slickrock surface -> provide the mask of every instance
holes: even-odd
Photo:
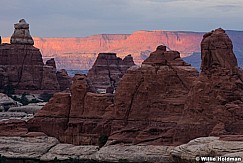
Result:
[[[190,141],[189,143],[178,146],[173,149],[172,148],[171,154],[175,161],[183,163],[184,162],[193,162],[197,161],[195,160],[197,156],[212,156],[210,157],[219,156],[235,156],[239,157],[241,155],[237,155],[242,152],[243,146],[243,142],[241,141],[227,141],[219,140],[219,137],[202,137]]]
[[[130,162],[142,162],[161,163],[168,163],[173,162],[171,157],[170,155],[170,151],[175,147],[171,146],[163,146],[143,145],[134,145],[119,144],[115,145],[109,145],[101,148],[95,155],[96,160],[110,162],[116,162],[120,160],[126,160]]]
[[[49,149],[56,145],[58,142],[59,141],[55,138],[51,137],[46,137],[41,136],[43,137],[37,137],[33,138],[27,137],[1,137],[0,140],[0,154],[8,158],[28,159],[39,159],[41,156],[49,151]]]
[[[106,92],[113,93],[113,91],[116,88],[119,81],[126,72],[128,68],[135,65],[133,59],[131,55],[126,56],[123,60],[121,58],[117,57],[115,53],[100,53],[91,69],[89,70],[87,75],[92,84],[95,88],[96,89],[104,89]]]
[[[58,142],[58,140],[52,137],[42,136],[36,137],[0,137],[0,152],[1,156],[5,156],[9,159],[15,159],[19,160],[24,159],[34,159],[44,161],[51,161],[55,159],[60,160],[67,160],[71,158],[78,159],[86,159],[99,161],[104,162],[119,162],[124,161],[138,163],[138,162],[159,163],[181,163],[196,162],[196,157],[198,156],[219,157],[217,156],[228,157],[234,157],[238,158],[242,155],[243,145],[243,141],[237,141],[233,140],[229,141],[222,140],[218,137],[202,137],[192,140],[186,144],[174,147],[175,146],[169,146],[139,145],[118,144],[114,145],[106,145],[100,148],[98,146],[88,145],[75,146],[71,144],[62,144]]]

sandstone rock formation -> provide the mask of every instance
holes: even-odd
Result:
[[[128,68],[129,68],[134,65],[133,59],[131,55],[126,56],[123,60],[121,58],[117,57],[115,53],[100,53],[91,69],[89,71],[87,76],[95,88],[96,89],[104,89],[105,91],[106,92],[113,93],[113,91],[117,86],[118,82],[122,77]]]
[[[237,60],[233,52],[233,46],[232,42],[229,38],[228,36],[223,29],[220,28],[205,34],[201,43],[201,54],[202,62],[201,67],[202,71],[210,70],[211,69],[216,67],[220,67],[228,69],[235,69],[237,65]]]
[[[57,138],[62,142],[77,144],[97,144],[100,132],[96,131],[96,127],[99,122],[101,122],[102,115],[106,112],[107,107],[112,104],[113,99],[113,95],[109,94],[101,94],[91,93],[95,90],[91,86],[89,81],[85,75],[76,75],[73,79],[73,83],[71,89],[71,97],[69,93],[59,93],[55,94],[48,104],[36,114],[34,118],[28,121],[28,125],[29,131],[33,132],[40,131],[45,133],[48,135],[53,136]],[[105,131],[105,125],[104,128]]]
[[[235,134],[237,135],[242,134],[242,123],[243,95],[243,85],[242,74],[241,74],[234,56],[232,42],[222,29],[217,29],[206,35],[202,41],[202,59],[203,57],[201,68],[202,70],[199,77],[195,81],[188,94],[185,104],[184,113],[181,119],[178,123],[174,137],[185,143],[190,140],[202,136],[216,136],[230,134]]]
[[[198,73],[195,69],[183,61],[177,51],[166,51],[166,46],[158,46],[157,50],[149,55],[151,56],[143,62],[141,67],[133,67],[128,69],[128,73],[124,75],[119,84],[115,96],[114,107],[115,113],[114,117],[122,120],[118,126],[112,126],[112,134],[109,139],[130,143],[145,143],[149,142],[151,144],[173,144],[175,141],[172,134],[173,129],[182,115],[186,98],[187,95],[193,82],[197,77]],[[114,130],[121,129],[118,131]]]
[[[56,64],[54,58],[52,58],[48,60],[47,59],[46,64],[48,66],[52,66],[56,71]]]
[[[17,44],[30,45],[34,45],[34,42],[30,34],[29,28],[29,24],[23,19],[22,19],[18,22],[20,23],[14,24],[14,27],[15,29],[13,35],[11,36],[10,43],[13,44]]]
[[[0,47],[0,90],[5,86],[10,85],[17,89],[24,90],[38,90],[42,89],[47,90],[59,90],[59,85],[57,81],[55,63],[53,60],[47,62],[47,65],[44,65],[41,54],[39,49],[38,49],[33,46],[34,42],[29,33],[29,25],[23,19],[17,24],[15,24],[15,31],[11,39],[11,44],[1,44]]]
[[[41,131],[48,135],[57,137],[61,142],[77,144],[98,144],[98,140],[100,136],[105,135],[110,136],[110,140],[114,140],[118,142],[133,143],[166,144],[173,144],[173,138],[170,133],[176,124],[182,114],[186,97],[193,81],[197,77],[198,73],[195,69],[183,61],[180,57],[179,53],[175,51],[166,51],[166,47],[160,45],[143,64],[141,68],[137,66],[132,66],[120,81],[114,99],[112,94],[98,94],[94,93],[92,86],[85,75],[76,75],[73,79],[73,83],[71,87],[71,96],[68,94],[56,94],[44,108],[37,113],[33,119],[28,122],[29,131]],[[125,60],[127,63],[131,63],[131,59],[129,55]],[[62,113],[56,116],[55,112]],[[97,60],[97,65],[99,62],[105,60]],[[110,59],[113,60],[114,56]]]
[[[62,91],[70,88],[72,80],[70,76],[68,76],[68,74],[66,70],[64,69],[60,69],[62,70],[58,70],[56,73],[58,84],[59,82],[60,90]]]

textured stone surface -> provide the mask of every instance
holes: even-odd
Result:
[[[28,127],[29,131],[34,132],[43,132],[47,134],[48,135],[58,138],[63,134],[67,127],[69,114],[70,108],[71,103],[70,102],[71,98],[69,93],[56,93],[44,107],[36,113],[34,118],[29,120],[28,123]]]
[[[14,27],[15,29],[13,35],[11,37],[11,41],[10,39],[11,44],[19,44],[30,45],[34,45],[34,41],[31,36],[30,33],[29,28],[29,24],[23,19],[19,20],[19,23],[15,24],[14,23]]]
[[[41,160],[44,161],[50,161],[54,159],[52,158],[56,158],[59,160],[67,160],[71,158],[88,159],[93,159],[95,158],[94,155],[98,150],[100,148],[97,146],[91,146],[93,145],[87,146],[75,146],[71,144],[57,144],[56,146],[52,148],[45,154],[41,157]]]
[[[117,57],[115,53],[100,53],[91,69],[89,71],[87,76],[92,83],[95,88],[98,89],[103,89],[107,91],[105,92],[113,93],[113,90],[116,88],[119,81],[125,73],[127,69],[134,65],[133,59],[131,55],[126,56],[123,60],[121,58]]]
[[[1,137],[0,140],[0,154],[8,158],[19,158],[26,159],[24,158],[31,159],[39,159],[43,154],[47,153],[49,149],[56,145],[58,142],[59,141],[55,138],[43,136],[41,137],[37,137],[33,138],[27,137]]]
[[[176,162],[194,162],[196,157],[199,156],[213,156],[211,157],[218,156],[224,156],[231,155],[231,156],[235,155],[239,152],[242,152],[243,146],[243,142],[241,141],[225,141],[219,140],[219,137],[201,137],[203,138],[199,138],[192,140],[188,143],[174,148],[171,152],[172,157],[173,157]]]
[[[114,122],[110,139],[114,140],[123,141],[130,143],[138,143],[161,144],[173,144],[175,141],[172,134],[173,129],[182,115],[186,98],[193,81],[197,78],[198,73],[194,68],[184,62],[180,57],[179,53],[175,51],[166,51],[166,46],[159,46],[155,52],[151,53],[150,57],[144,61],[141,67],[132,67],[123,77],[120,82],[116,92],[114,104],[115,113],[114,117],[117,119],[121,119],[120,124]],[[120,131],[114,131],[120,128]]]
[[[54,137],[40,136],[36,137],[0,137],[0,154],[8,158],[23,159],[39,159],[42,161],[51,161],[55,159],[62,160],[67,160],[71,158],[88,159],[92,159],[97,161],[106,162],[119,162],[124,161],[133,162],[166,163],[180,163],[195,162],[195,158],[198,156],[209,156],[214,157],[218,156],[229,157],[238,157],[242,156],[243,145],[243,141],[228,141],[220,140],[219,137],[202,137],[192,140],[186,144],[174,147],[175,146],[166,146],[140,145],[117,144],[115,145],[105,145],[104,147],[100,148],[97,146],[88,145],[76,146],[69,144],[60,144]]]
[[[137,162],[164,163],[168,163],[172,162],[172,160],[170,156],[170,151],[174,148],[171,146],[163,146],[143,145],[131,145],[120,144],[116,145],[110,145],[103,147],[95,154],[96,160],[110,162],[116,162],[119,160],[126,160],[129,162]]]

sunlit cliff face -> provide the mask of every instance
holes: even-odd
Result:
[[[89,69],[92,65],[97,57],[98,53],[105,52],[110,52],[117,53],[117,57],[118,56],[122,58],[131,53],[133,57],[136,64],[140,64],[158,45],[163,45],[167,46],[169,50],[175,50],[180,52],[181,57],[189,56],[194,52],[200,52],[200,42],[204,33],[186,32],[158,31],[138,31],[131,34],[108,34],[96,35],[83,38],[44,38],[34,37],[35,47],[41,49],[42,55],[46,58],[55,57],[56,59],[57,67],[69,69]],[[243,42],[242,37],[239,37],[239,34],[243,36],[243,32],[237,33],[231,32],[230,37],[232,38],[234,46],[234,50],[243,50],[242,46],[238,46],[238,42]],[[9,38],[2,38],[2,42],[9,42]]]

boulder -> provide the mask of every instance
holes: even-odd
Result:
[[[15,24],[14,23],[14,27],[15,29],[13,35],[12,35],[10,40],[11,44],[19,44],[30,45],[34,45],[34,41],[31,36],[30,33],[29,28],[29,24],[23,19],[22,19],[18,21],[20,22]]]
[[[2,93],[0,93],[0,110],[2,111],[6,111],[11,107],[17,107],[18,105],[18,103],[11,98],[6,95]]]

